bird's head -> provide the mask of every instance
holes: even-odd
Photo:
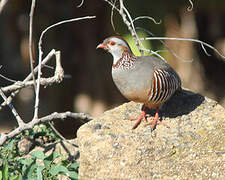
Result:
[[[124,52],[126,52],[131,53],[131,52],[130,48],[128,44],[123,38],[115,36],[111,36],[113,37],[106,38],[103,42],[103,43],[100,44],[96,47],[98,48],[102,48],[107,51],[111,53],[114,59],[114,61],[115,61],[119,60],[122,56]]]

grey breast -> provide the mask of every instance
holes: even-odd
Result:
[[[161,69],[168,70],[168,72],[174,74],[174,77],[178,79],[178,81],[180,81],[179,77],[176,73],[167,63],[160,59],[152,56],[141,56],[143,57],[138,57],[133,66],[131,69],[112,69],[112,76],[115,84],[122,94],[128,99],[133,101],[145,103],[150,101],[149,96],[151,91],[152,85],[153,74],[156,69]]]
[[[116,85],[120,91],[127,99],[139,102],[143,102],[147,100],[148,98],[148,94],[151,87],[152,78],[153,72],[151,61],[147,58],[142,57],[138,57],[134,64],[133,65],[130,69],[112,69],[112,76],[114,81]]]

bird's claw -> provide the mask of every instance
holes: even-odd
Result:
[[[156,126],[159,124],[160,124],[168,128],[170,128],[167,124],[158,119],[154,119],[153,121],[149,122],[144,125],[145,127],[149,125],[153,126],[151,128],[152,131],[155,130]]]

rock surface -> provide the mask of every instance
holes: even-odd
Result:
[[[142,122],[135,131],[131,129],[135,122],[127,120],[128,117],[137,116],[141,111],[141,105],[133,102],[126,103],[116,108],[106,112],[100,117],[93,120],[80,127],[77,133],[80,156],[79,179],[169,179],[225,179],[225,109],[212,100],[186,90],[182,90],[177,92],[170,100],[163,105],[160,111],[161,118],[170,128],[160,125],[152,132],[150,126],[144,126],[145,122]],[[149,112],[154,116],[154,111]]]

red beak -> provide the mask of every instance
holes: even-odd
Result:
[[[99,44],[96,48],[96,49],[101,48],[105,49],[106,50],[109,48],[104,44],[103,43]]]

